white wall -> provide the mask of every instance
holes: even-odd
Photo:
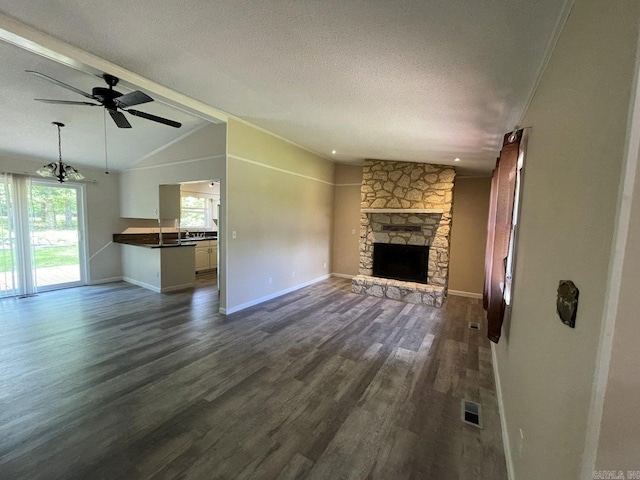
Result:
[[[524,174],[523,195],[511,319],[503,328],[503,336],[495,350],[509,449],[516,479],[579,479],[604,311],[613,236],[638,35],[639,2],[616,0],[576,0],[522,124],[531,127]],[[575,330],[563,325],[556,314],[556,292],[559,280],[572,280],[581,291]]]
[[[112,234],[119,231],[119,173],[106,174],[102,171],[83,167],[79,169],[86,179],[95,181],[81,182],[85,186],[86,200],[86,224],[88,233],[87,238],[88,284],[99,283],[107,281],[119,280],[122,274],[119,246],[112,243]],[[35,175],[35,171],[48,161],[22,157],[0,156],[0,172],[17,173]]]
[[[123,279],[131,283],[159,292],[161,288],[161,253],[160,249],[153,249],[124,244],[120,244],[120,248],[122,253],[122,261]]]
[[[159,205],[159,184],[175,184],[184,182],[214,180],[224,177],[226,158],[226,124],[211,124],[183,138],[164,149],[150,156],[124,172],[121,177],[121,216],[129,218],[141,218],[154,219],[158,217],[156,211]]]

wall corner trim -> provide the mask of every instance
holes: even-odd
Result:
[[[510,446],[506,417],[504,409],[503,398],[497,360],[496,347],[494,343],[491,343],[492,363],[493,364],[494,380],[496,387],[496,395],[498,404],[504,450],[508,477],[509,480],[515,480],[514,468]]]

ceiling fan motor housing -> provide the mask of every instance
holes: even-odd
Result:
[[[92,95],[102,103],[107,109],[111,110],[115,110],[117,107],[113,100],[119,97],[123,94],[110,88],[96,87],[92,89]]]

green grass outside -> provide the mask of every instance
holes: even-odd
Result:
[[[57,246],[55,247],[35,247],[35,264],[36,268],[40,268],[62,266],[79,264],[78,249],[76,246]],[[10,271],[12,267],[9,250],[0,250],[0,272]]]

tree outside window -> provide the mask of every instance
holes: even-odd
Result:
[[[183,228],[212,228],[212,212],[211,208],[212,203],[210,198],[203,196],[197,196],[195,193],[181,196],[181,216],[180,223]]]

